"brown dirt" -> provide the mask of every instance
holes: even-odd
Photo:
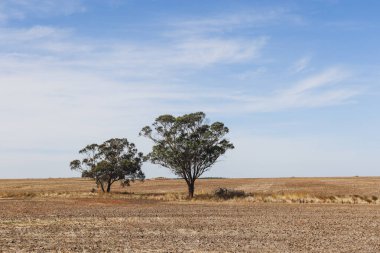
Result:
[[[89,195],[84,198],[79,194],[87,192],[94,186],[90,181],[74,179],[29,180],[0,180],[0,194],[14,194],[14,198],[0,199],[0,252],[380,252],[380,206],[372,204],[303,204],[195,201],[163,201],[125,198],[119,194],[109,196]],[[330,178],[319,179],[232,179],[199,180],[198,191],[209,191],[219,186],[271,193],[278,191],[304,192],[309,190],[311,194],[351,194],[378,195],[380,182],[379,178]],[[150,192],[160,190],[166,192],[184,191],[183,182],[176,180],[151,180],[133,186],[127,191],[142,192]],[[41,191],[56,192],[60,191],[73,192],[66,197],[29,197],[23,193]],[[119,187],[116,191],[126,191]],[[311,192],[317,189],[321,192]]]

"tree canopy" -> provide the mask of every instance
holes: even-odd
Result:
[[[225,154],[226,150],[234,148],[233,144],[224,137],[228,134],[229,130],[222,122],[215,122],[211,124],[207,124],[206,115],[202,112],[198,112],[176,117],[171,115],[160,115],[151,126],[146,126],[141,130],[140,135],[147,137],[153,141],[154,145],[152,151],[148,156],[152,163],[161,165],[168,168],[176,175],[184,179],[188,186],[189,197],[192,198],[194,194],[194,188],[195,180],[199,178],[204,172],[208,171],[221,155]]]
[[[106,141],[100,145],[96,144],[87,145],[87,146],[78,152],[85,157],[81,160],[75,160],[70,163],[71,170],[76,170],[82,172],[82,177],[87,177],[95,179],[97,186],[100,187],[103,192],[110,192],[112,184],[117,181],[120,181],[122,186],[128,186],[132,180],[143,180],[145,176],[141,169],[143,161],[143,153],[139,152],[133,143],[128,142],[128,140],[124,138],[121,139],[115,138]]]

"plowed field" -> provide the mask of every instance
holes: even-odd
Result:
[[[94,194],[88,196],[76,195],[82,192],[89,192],[93,184],[88,181],[76,179],[51,179],[47,180],[1,180],[0,193],[8,192],[8,197],[0,198],[0,252],[380,252],[380,204],[322,204],[256,203],[241,201],[167,201],[126,198],[122,193],[108,196]],[[209,191],[218,184],[247,190],[248,186],[263,191],[265,185],[269,186],[264,190],[302,191],[317,189],[328,195],[342,193],[345,187],[351,187],[349,194],[359,194],[376,195],[380,188],[374,183],[380,183],[378,178],[368,178],[368,188],[364,179],[340,179],[304,179],[304,184],[298,179],[260,179],[239,179],[203,180],[198,186],[198,191]],[[173,180],[152,180],[132,187],[127,191],[140,192],[154,191],[154,184],[163,191],[185,191],[181,181]],[[50,192],[47,196],[20,194],[24,192],[37,192],[42,190]],[[55,191],[60,191],[67,186],[68,195],[51,195]],[[313,182],[308,190],[305,184]],[[329,183],[318,185],[321,180]],[[19,193],[11,197],[11,191]],[[123,191],[120,187],[115,191]]]

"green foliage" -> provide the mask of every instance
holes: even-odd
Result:
[[[161,165],[168,168],[176,175],[186,180],[189,188],[189,197],[193,198],[194,186],[195,180],[201,176],[204,172],[208,171],[221,155],[225,154],[226,150],[234,148],[233,144],[223,137],[230,131],[222,122],[215,122],[210,125],[206,123],[205,115],[202,111],[177,117],[170,115],[160,115],[151,126],[146,126],[141,130],[140,135],[147,137],[153,141],[154,145],[152,151],[148,156],[152,163]]]
[[[97,185],[104,191],[110,192],[112,184],[117,181],[121,182],[122,186],[128,186],[130,182],[137,179],[142,180],[146,177],[145,176],[141,169],[143,161],[143,154],[139,152],[133,143],[129,143],[127,139],[120,139],[116,138],[105,141],[102,145],[94,144],[88,145],[83,149],[78,152],[85,157],[81,160],[75,160],[70,163],[70,166],[72,170],[82,171],[82,177],[87,177],[95,179]]]

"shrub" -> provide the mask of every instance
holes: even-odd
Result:
[[[247,196],[245,192],[241,190],[237,190],[224,188],[217,188],[219,189],[215,190],[214,194],[217,198],[226,199],[239,198]]]

